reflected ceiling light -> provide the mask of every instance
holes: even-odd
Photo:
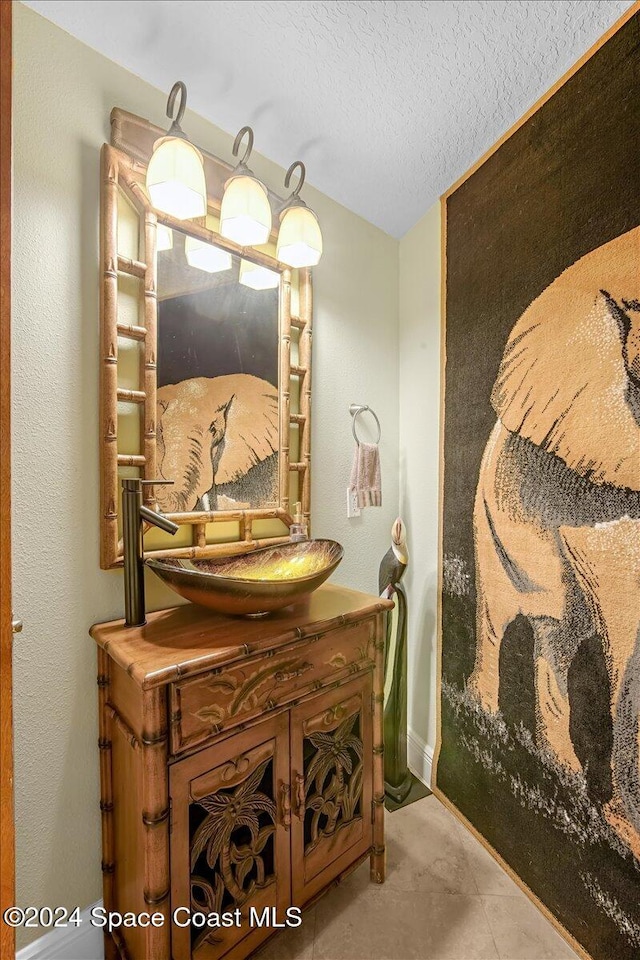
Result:
[[[185,236],[185,254],[188,265],[209,273],[216,273],[232,268],[232,256],[229,252],[191,236]]]
[[[173,231],[169,228],[162,224],[157,224],[157,233],[156,246],[157,252],[167,251],[173,249]]]
[[[248,144],[244,154],[226,183],[220,211],[220,231],[221,235],[243,246],[251,246],[263,244],[268,241],[271,230],[271,209],[266,189],[262,183],[256,178],[246,164],[252,150],[254,136],[251,127],[245,126],[238,133],[233,145],[233,155],[237,157],[243,137],[248,134]]]
[[[299,193],[305,181],[306,171],[304,164],[300,161],[296,161],[288,169],[285,178],[285,188],[289,187],[294,169],[299,168],[300,174],[299,182],[279,213],[280,223],[276,255],[278,260],[292,267],[300,267],[315,266],[321,258],[323,249],[322,236],[318,220],[315,214],[300,197]]]
[[[187,138],[180,125],[186,106],[186,86],[181,80],[172,87],[167,103],[167,116],[173,121],[166,135],[155,142],[153,152],[147,168],[146,185],[153,207],[181,220],[207,215],[207,194],[202,154]],[[180,105],[174,119],[173,112],[178,93],[180,93]]]
[[[240,263],[239,278],[240,283],[255,290],[264,290],[278,287],[280,282],[280,274],[267,268],[247,260],[242,259]]]

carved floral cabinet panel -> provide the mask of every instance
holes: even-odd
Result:
[[[354,859],[358,859],[371,848],[372,836],[372,691],[370,674],[321,696],[299,704],[291,712],[292,791],[294,800],[294,814],[292,832],[292,860],[297,866],[293,878],[293,898],[296,904],[304,904],[346,868]]]
[[[171,832],[171,909],[186,918],[185,905],[194,911],[222,913],[241,909],[242,926],[213,929],[177,926],[172,934],[173,960],[218,960],[242,939],[247,938],[247,950],[256,946],[270,931],[259,926],[249,933],[253,913],[261,918],[265,908],[275,908],[277,916],[284,917],[290,898],[289,724],[287,714],[283,713],[227,740],[221,746],[213,746],[175,764],[170,770]]]
[[[118,927],[105,937],[106,960],[244,960],[285,921],[289,907],[304,908],[369,855],[372,881],[384,881],[384,798],[382,728],[384,642],[389,601],[326,584],[305,603],[260,620],[227,618],[187,605],[151,614],[143,627],[125,627],[122,621],[95,625],[90,633],[99,645],[100,754],[104,900],[107,911],[157,914],[163,922],[143,927]],[[235,916],[237,923],[202,926],[187,922],[194,914]]]

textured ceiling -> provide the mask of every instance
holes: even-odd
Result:
[[[309,183],[394,236],[402,236],[445,189],[508,129],[630,5],[629,0],[342,0],[86,0],[31,0],[26,4],[111,59],[167,92],[176,79],[184,79],[189,89],[189,106],[231,134],[247,122],[255,127],[257,150],[285,167],[297,157],[307,162]]]

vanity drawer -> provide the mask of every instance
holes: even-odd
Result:
[[[230,666],[170,685],[171,749],[174,754],[197,746],[211,737],[333,682],[348,674],[372,667],[374,662],[375,620],[370,619],[296,642],[276,651],[255,656]]]

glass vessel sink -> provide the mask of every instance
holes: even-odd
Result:
[[[192,602],[220,613],[231,615],[260,615],[297,602],[315,590],[331,575],[342,559],[343,549],[338,542],[327,539],[317,539],[282,544],[259,549],[243,555],[199,560],[165,559],[150,558],[145,562],[172,590]]]

